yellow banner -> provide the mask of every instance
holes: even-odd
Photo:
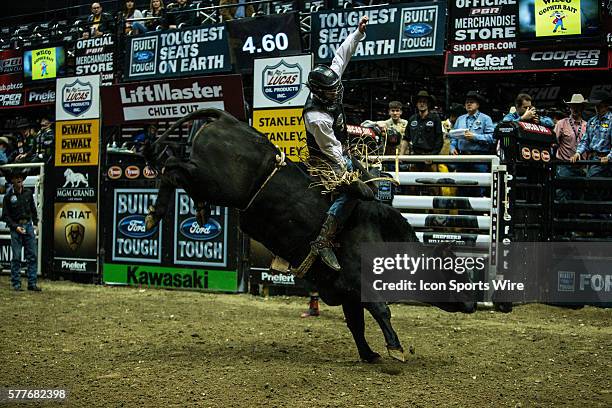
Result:
[[[80,121],[56,121],[55,166],[75,166],[98,165],[99,139],[99,120],[84,120]]]
[[[547,0],[535,0],[535,9],[536,37],[549,36],[557,36],[581,34],[581,19],[580,6],[581,0],[565,0],[562,2],[558,2]]]
[[[34,50],[32,52],[32,79],[35,80],[56,78],[56,67],[57,66],[56,59],[57,57],[56,52],[56,48],[44,48],[46,49]]]
[[[265,134],[270,141],[284,151],[287,157],[296,162],[308,157],[306,145],[306,133],[302,116],[302,108],[295,108],[291,109],[254,110],[253,114],[253,127],[259,131]]]

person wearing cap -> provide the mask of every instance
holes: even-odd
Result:
[[[20,274],[22,249],[25,249],[25,256],[27,263],[27,268],[28,290],[33,291],[38,291],[42,290],[37,286],[37,264],[36,241],[36,231],[38,223],[38,216],[33,192],[23,187],[24,175],[20,172],[14,171],[9,175],[9,179],[12,184],[12,189],[5,194],[3,202],[2,220],[6,223],[10,230],[12,255],[11,262],[11,284],[13,289],[17,291],[21,291],[21,283]]]
[[[556,153],[556,158],[561,161],[569,162],[574,154],[578,144],[582,139],[586,132],[587,124],[582,116],[585,106],[589,102],[580,94],[573,94],[569,101],[564,101],[569,107],[571,113],[569,117],[559,120],[555,126],[554,132],[557,138],[558,146]],[[556,168],[557,175],[561,177],[577,177],[584,176],[584,172],[580,167],[565,165],[558,165]],[[559,189],[555,192],[557,200],[568,200],[574,198],[572,190]]]
[[[401,145],[400,154],[407,154],[408,148],[410,144],[413,154],[424,155],[435,155],[439,154],[444,142],[441,120],[437,114],[430,112],[430,109],[435,102],[435,98],[429,94],[426,90],[420,90],[414,98],[414,103],[416,107],[416,112],[408,120],[409,124]]]
[[[403,105],[400,101],[391,101],[388,105],[389,120],[375,122],[381,127],[387,131],[391,128],[398,132],[395,135],[399,134],[400,139],[395,143],[391,142],[389,137],[386,144],[385,154],[395,155],[396,145],[401,142],[403,145],[403,140],[408,122],[407,120],[401,118]]]
[[[503,121],[504,122],[520,121],[538,124],[551,128],[555,126],[554,120],[547,116],[540,116],[537,112],[536,108],[532,105],[532,97],[524,92],[517,95],[515,102],[515,111],[509,113],[504,116]]]
[[[592,95],[591,100],[596,106],[596,115],[589,119],[586,125],[586,131],[583,137],[578,144],[575,153],[569,161],[574,162],[580,159],[581,155],[587,153],[591,159],[595,159],[600,161],[601,165],[593,165],[588,168],[587,173],[587,177],[612,177],[612,165],[609,163],[612,158],[612,114],[609,110],[610,103],[612,102],[612,97],[606,93],[598,92]]]
[[[346,38],[337,50],[330,66],[318,65],[309,73],[307,84],[310,92],[303,110],[303,115],[306,132],[306,140],[310,156],[318,156],[330,162],[331,168],[338,178],[344,177],[345,173],[352,170],[352,161],[343,155],[342,141],[346,140],[346,120],[342,104],[343,88],[341,78],[350,59],[356,50],[359,43],[365,36],[368,17],[363,15],[360,20],[357,29]],[[332,249],[334,237],[341,229],[357,202],[354,198],[373,199],[373,193],[363,182],[357,180],[350,184],[358,194],[350,195],[346,192],[342,192],[327,211],[327,216],[317,237],[311,244],[311,251],[309,256],[320,256],[322,261],[329,267],[337,271],[341,268]]]

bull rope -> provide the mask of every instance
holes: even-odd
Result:
[[[249,208],[261,192],[276,173],[279,169],[287,164],[285,160],[286,156],[284,152],[279,149],[279,154],[276,155],[275,167],[264,182],[255,193],[250,200],[245,208],[239,210],[243,212],[249,209]]]

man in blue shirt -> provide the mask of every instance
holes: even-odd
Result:
[[[550,117],[544,116],[539,116],[536,109],[532,104],[532,99],[530,95],[523,93],[521,93],[516,96],[515,103],[516,112],[506,114],[503,119],[503,122],[520,121],[533,123],[552,128],[555,126],[554,122]]]
[[[596,108],[597,114],[588,120],[585,134],[579,143],[576,149],[576,153],[570,159],[571,163],[577,161],[583,153],[588,152],[591,159],[596,159],[600,161],[601,165],[594,165],[590,166],[587,172],[587,177],[612,177],[612,149],[612,114],[609,110],[610,103],[612,103],[612,97],[604,94],[593,95],[592,103],[596,103]]]
[[[459,117],[455,123],[453,129],[463,129],[466,131],[462,134],[451,138],[450,151],[451,155],[466,154],[476,154],[480,155],[493,153],[495,142],[493,138],[494,126],[491,118],[487,115],[479,111],[480,105],[485,99],[475,91],[471,91],[466,95],[465,108],[467,113]]]
[[[477,91],[471,91],[466,94],[465,107],[467,113],[459,117],[455,123],[453,129],[456,130],[463,130],[462,134],[451,136],[450,151],[450,155],[481,155],[494,154],[495,146],[495,141],[493,137],[494,127],[492,120],[489,116],[479,111],[480,105],[486,100]],[[480,172],[484,173],[488,172],[488,164],[484,163],[469,163],[471,164],[456,165],[454,166],[457,171],[468,172]],[[472,195],[469,191],[465,190],[461,195]],[[484,189],[480,189],[480,196],[484,195]]]

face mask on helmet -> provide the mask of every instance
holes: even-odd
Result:
[[[343,87],[339,76],[332,70],[328,67],[323,65],[318,65],[309,73],[307,85],[313,94],[315,98],[325,103],[333,103],[341,100]]]

